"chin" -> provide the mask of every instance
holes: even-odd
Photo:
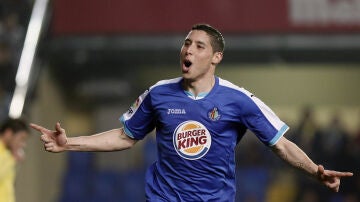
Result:
[[[196,80],[194,78],[189,76],[190,75],[184,75],[183,73],[183,77],[182,75],[183,79],[184,79],[188,81],[188,82],[192,82]]]
[[[190,77],[189,73],[182,73],[182,77],[185,79],[191,79],[191,75]]]

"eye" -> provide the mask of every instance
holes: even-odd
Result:
[[[191,45],[191,41],[186,40],[185,42],[184,40],[184,46],[188,46]]]
[[[201,45],[198,45],[197,48],[200,49],[204,49],[205,47]]]

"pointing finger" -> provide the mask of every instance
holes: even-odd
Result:
[[[338,177],[349,177],[353,176],[353,173],[349,172],[344,172],[332,171],[328,173],[327,176]]]
[[[341,177],[349,177],[353,176],[353,173],[351,172],[343,172]]]
[[[39,125],[31,123],[30,126],[32,128],[39,131],[40,132],[45,132],[49,130]]]

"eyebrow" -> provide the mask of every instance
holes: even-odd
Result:
[[[206,46],[206,43],[202,41],[195,41],[196,44],[198,44]],[[188,42],[193,42],[191,39],[187,38],[186,37],[185,42],[190,41]]]

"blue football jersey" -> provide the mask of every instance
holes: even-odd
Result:
[[[276,143],[289,127],[276,116],[274,112],[255,96],[246,90],[218,77],[214,77],[216,81],[212,90],[199,99],[184,91],[181,84],[182,78],[160,81],[142,94],[120,119],[128,136],[137,140],[142,139],[155,128],[158,153],[158,159],[147,171],[145,188],[147,201],[235,201],[235,147],[248,128],[264,143],[270,146]]]

